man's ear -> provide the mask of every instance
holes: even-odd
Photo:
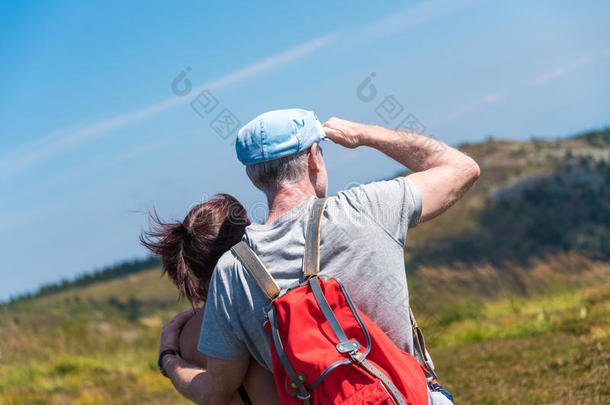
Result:
[[[312,170],[318,173],[321,169],[321,162],[322,156],[320,152],[318,143],[314,142],[309,148],[308,159],[308,165],[311,171]]]

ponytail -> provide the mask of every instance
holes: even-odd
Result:
[[[162,221],[154,210],[149,216],[150,220],[150,230],[143,232],[140,236],[140,242],[154,254],[160,257],[162,265],[163,274],[167,273],[177,287],[181,296],[187,298],[193,306],[202,301],[206,300],[210,279],[214,268],[219,258],[235,244],[241,240],[246,226],[250,224],[245,208],[232,196],[220,193],[216,195],[206,202],[195,206],[186,216],[183,221],[169,222]]]

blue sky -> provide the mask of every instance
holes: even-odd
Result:
[[[403,107],[397,121],[411,114],[432,135],[451,144],[493,136],[505,138],[556,137],[610,124],[610,3],[601,1],[452,1],[431,0],[404,2],[192,2],[179,4],[167,2],[0,2],[0,208],[1,300],[49,282],[145,254],[137,239],[146,222],[145,213],[154,207],[164,218],[181,218],[195,204],[220,191],[234,194],[258,221],[266,214],[264,196],[250,185],[233,151],[233,134],[219,136],[209,124],[226,108],[242,125],[263,111],[296,106],[315,110],[322,121],[333,116],[384,125],[379,106],[390,97]],[[362,148],[349,150],[327,143],[325,149],[331,193],[353,184],[392,176],[401,166],[376,151]],[[218,103],[212,112],[199,115],[190,104],[206,89]],[[368,102],[357,96],[357,87],[368,77],[376,90],[376,97]],[[171,84],[181,72],[192,85],[187,95],[176,95]],[[181,79],[177,88],[186,89]]]

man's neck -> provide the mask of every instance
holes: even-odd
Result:
[[[309,182],[296,182],[284,186],[277,192],[272,195],[267,195],[269,211],[269,216],[265,224],[270,224],[282,215],[316,194],[314,189]]]

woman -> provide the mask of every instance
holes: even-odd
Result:
[[[206,300],[211,275],[220,257],[242,238],[246,226],[251,223],[243,206],[231,195],[219,193],[205,203],[195,206],[186,216],[182,222],[162,222],[155,212],[151,217],[151,230],[144,233],[140,238],[142,244],[161,259],[163,274],[167,273],[178,288],[180,295],[189,300],[194,308]],[[230,404],[234,405],[246,403],[250,400],[255,404],[279,404],[272,374],[251,358],[250,365],[239,393],[236,393]],[[180,348],[182,357],[188,362],[206,368],[207,357],[198,351],[197,347],[203,314],[203,309],[196,313],[183,328],[180,338]]]

